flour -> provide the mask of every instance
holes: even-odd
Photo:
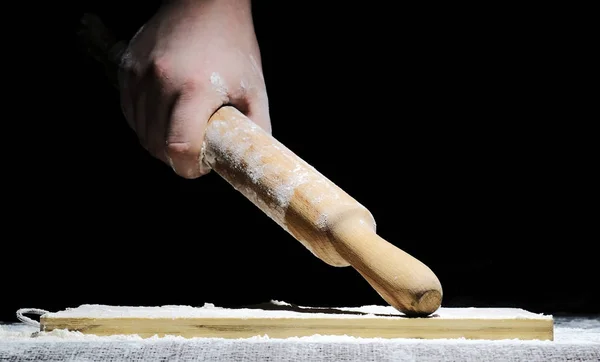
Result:
[[[557,316],[555,320],[555,341],[548,341],[530,340],[526,341],[510,339],[489,341],[483,340],[473,340],[461,338],[451,339],[421,339],[399,338],[364,338],[345,335],[322,335],[316,334],[312,336],[281,338],[272,338],[267,335],[236,339],[232,343],[286,343],[292,346],[296,343],[353,343],[427,344],[433,346],[440,344],[446,344],[457,347],[466,344],[480,344],[484,345],[511,344],[521,346],[525,344],[536,345],[557,345],[561,344],[594,345],[600,345],[600,318],[577,316],[573,317]],[[169,342],[189,342],[206,340],[219,341],[230,344],[232,339],[195,337],[188,338],[180,336],[168,335],[161,337],[155,336],[147,338],[143,338],[138,335],[122,335],[100,336],[73,331],[59,329],[46,332],[39,332],[37,328],[23,324],[12,324],[4,325],[0,324],[0,343],[5,342],[17,348],[19,342],[30,342],[34,343],[79,341],[92,342],[115,342],[119,343],[124,341],[140,343],[152,343],[160,341]]]
[[[277,306],[291,306],[291,304],[283,301],[273,300],[271,300],[270,303]]]
[[[291,171],[287,171],[290,174],[286,175],[287,177],[287,181],[277,185],[274,188],[274,195],[278,202],[279,207],[286,210],[297,188],[302,185],[310,181],[310,175],[307,169],[302,167],[299,163],[296,163],[295,168]],[[287,172],[282,170],[277,170],[280,172]]]
[[[67,318],[73,317],[106,318],[125,318],[132,317],[155,318],[241,318],[266,318],[270,317],[301,318],[355,318],[358,324],[363,318],[396,318],[402,314],[390,306],[378,305],[369,305],[354,307],[317,307],[295,306],[287,302],[272,300],[264,309],[248,308],[239,308],[231,309],[219,307],[207,302],[201,307],[178,305],[170,305],[151,307],[137,307],[98,305],[90,304],[46,314],[46,317]],[[566,318],[556,317],[555,341],[524,341],[512,339],[490,341],[459,338],[447,339],[377,338],[367,338],[344,335],[321,335],[317,334],[310,336],[282,338],[272,338],[267,335],[262,335],[246,338],[238,338],[236,343],[260,343],[264,342],[299,343],[385,343],[454,344],[505,343],[509,342],[522,344],[557,343],[600,343],[600,320],[596,318]],[[29,341],[33,342],[54,341],[115,341],[132,341],[138,343],[150,343],[154,341],[186,341],[213,340],[232,341],[224,338],[186,337],[172,335],[147,337],[136,335],[122,335],[100,336],[58,329],[46,332],[40,332],[34,327],[23,324],[5,326],[0,325],[0,341]],[[446,308],[442,307],[431,317],[449,319],[455,318],[516,319],[554,319],[553,316],[529,312],[518,308]],[[340,314],[340,312],[355,312],[358,314]]]
[[[36,333],[35,329],[21,330],[19,325],[0,326],[0,360],[21,361],[126,361],[130,362],[141,361],[147,362],[160,361],[271,361],[290,362],[294,361],[353,362],[384,361],[406,362],[455,361],[600,361],[600,330],[587,330],[566,328],[557,323],[554,341],[504,339],[500,340],[438,339],[384,338],[360,338],[349,336],[316,335],[304,337],[272,338],[267,335],[235,339],[193,337],[189,338],[170,335],[159,337],[141,338],[135,335],[126,336],[120,335],[104,336],[84,335],[75,332],[57,331]],[[20,329],[21,336],[3,337],[4,332],[11,333],[12,329]]]
[[[228,90],[223,79],[221,77],[217,72],[212,72],[211,77],[210,75],[210,80],[214,90],[224,96],[227,96],[228,92]]]
[[[233,127],[223,120],[213,119],[205,134],[206,142],[214,148],[211,152],[205,149],[205,161],[210,165],[214,165],[218,157],[222,157],[234,168],[247,175],[252,183],[251,187],[241,188],[242,183],[233,185],[235,188],[260,206],[264,211],[272,213],[272,217],[281,224],[285,217],[285,213],[297,187],[309,181],[310,177],[308,170],[296,160],[296,156],[280,144],[256,142],[261,138],[263,130],[258,126],[251,122],[239,127]],[[270,199],[264,200],[259,200],[255,191],[250,190],[254,188],[260,189],[262,185]],[[282,164],[269,161],[278,155],[284,155]],[[240,118],[235,121],[244,122]],[[271,180],[265,180],[266,176]],[[266,182],[270,182],[267,188]]]
[[[394,344],[401,343],[438,344],[442,343],[453,344],[480,344],[516,342],[521,343],[547,343],[551,344],[561,341],[524,341],[511,339],[490,341],[484,340],[472,340],[463,338],[445,339],[422,339],[400,338],[367,338],[344,335],[323,335],[317,334],[310,336],[279,338],[270,338],[267,334],[244,338],[194,337],[186,337],[174,335],[143,337],[136,334],[118,334],[107,336],[100,336],[62,329],[56,329],[46,332],[41,332],[32,327],[20,328],[16,326],[0,326],[0,342],[7,341],[14,343],[27,341],[40,343],[49,342],[122,342],[151,343],[160,341],[165,342],[187,342],[207,340],[242,343],[361,343],[390,343]],[[598,343],[598,332],[592,337],[595,339],[581,339],[582,335],[574,330],[570,339],[579,339],[581,343]],[[558,332],[556,337],[562,337]]]
[[[249,308],[230,308],[218,307],[211,303],[206,303],[200,307],[180,305],[171,305],[148,307],[114,306],[91,304],[85,304],[78,307],[47,314],[46,318],[167,318],[171,319],[184,318],[296,318],[319,318],[332,319],[349,318],[353,319],[376,318],[396,318],[404,315],[391,306],[371,305],[356,307],[344,307],[328,308],[292,306],[284,302],[272,302],[273,305],[288,308],[269,309]],[[552,316],[537,314],[516,308],[445,308],[441,307],[433,314],[433,318],[450,319],[552,319]]]
[[[194,337],[186,337],[174,335],[143,337],[136,334],[118,334],[107,336],[100,336],[62,329],[56,329],[46,332],[41,332],[31,327],[23,328],[11,328],[0,326],[0,342],[5,341],[22,342],[26,341],[42,343],[47,342],[120,342],[152,343],[157,341],[168,342],[188,342],[206,340],[221,341],[229,343],[233,342],[242,343],[291,343],[295,342],[300,343],[390,343],[394,344],[401,343],[440,344],[440,343],[455,344],[467,343],[472,344],[480,344],[516,342],[521,343],[557,343],[552,341],[526,341],[512,339],[491,341],[461,338],[445,339],[379,338],[375,337],[371,338],[357,337],[346,335],[323,335],[317,334],[310,336],[279,338],[270,338],[267,334],[244,338]],[[582,342],[594,343],[593,339],[589,341],[583,340]],[[10,329],[19,329],[16,332]]]

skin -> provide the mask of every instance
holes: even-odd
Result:
[[[119,76],[122,108],[128,123],[136,133],[141,145],[155,157],[170,165],[177,174],[188,179],[198,178],[209,172],[207,168],[202,166],[201,151],[206,125],[211,115],[223,105],[233,105],[266,131],[271,132],[268,99],[261,64],[260,52],[254,29],[250,0],[172,0],[164,2],[156,13],[138,32],[131,41],[124,55]]]

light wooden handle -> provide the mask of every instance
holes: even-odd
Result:
[[[202,157],[203,165],[215,171],[321,260],[333,266],[341,267],[352,265],[370,284],[387,303],[409,316],[429,315],[441,307],[442,289],[438,278],[425,264],[381,238],[377,235],[373,216],[367,209],[236,109],[225,105],[210,118],[205,135]]]

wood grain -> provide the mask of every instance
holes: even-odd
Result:
[[[150,318],[132,317],[54,317],[47,315],[40,317],[40,330],[48,332],[57,329],[63,329],[101,336],[136,334],[143,338],[172,335],[189,338],[194,337],[227,338],[246,338],[265,335],[271,338],[283,338],[319,335],[331,335],[367,338],[387,338],[447,339],[456,338],[496,340],[509,339],[532,340],[554,340],[553,319],[545,316],[522,318],[515,316],[494,317],[486,318],[484,311],[480,317],[472,316],[446,318],[443,314],[453,312],[453,308],[446,308],[444,312],[429,317],[411,318],[404,316],[385,316],[357,315],[353,317],[332,315],[324,317],[320,316],[286,317],[222,317],[154,317]]]

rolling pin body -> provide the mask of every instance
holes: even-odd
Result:
[[[233,107],[226,106],[218,110],[210,119],[205,134],[201,164],[216,172],[321,260],[332,266],[342,267],[351,265],[364,277],[386,302],[407,315],[429,315],[440,307],[442,296],[442,289],[438,278],[425,264],[376,235],[375,219],[367,209],[307,163]]]

